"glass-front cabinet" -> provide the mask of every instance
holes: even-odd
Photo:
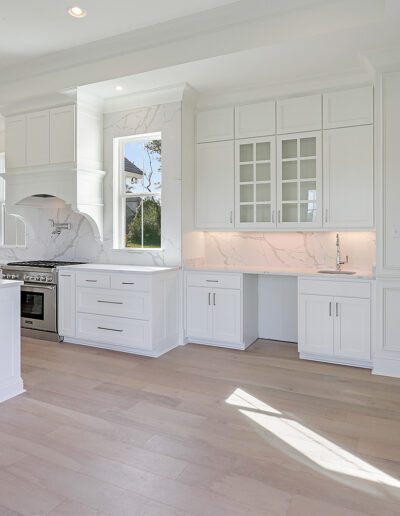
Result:
[[[321,131],[316,132],[300,133],[279,136],[277,140],[277,206],[278,212],[277,227],[300,228],[317,227],[322,225],[322,180]]]
[[[246,228],[267,228],[276,227],[276,182],[275,137],[258,138],[236,140],[236,157],[235,161],[236,167],[236,182],[235,195],[236,199],[235,222],[236,227]]]

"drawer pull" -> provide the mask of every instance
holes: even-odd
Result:
[[[71,275],[67,274],[60,274],[61,277],[71,277]]]
[[[122,305],[124,303],[122,302],[107,301],[105,300],[97,300],[98,303],[114,304],[118,305]]]
[[[329,302],[329,315],[331,318],[332,314],[332,302]]]
[[[335,303],[336,307],[336,317],[340,316],[339,315],[339,303],[337,302]]]
[[[216,306],[216,293],[213,293],[213,305]]]
[[[96,327],[101,330],[116,332],[123,332],[123,330],[119,329],[115,329],[103,327],[98,327],[100,326]]]
[[[122,282],[123,285],[135,285],[135,282]]]
[[[206,282],[218,283],[219,281],[220,280],[215,280],[207,279]]]
[[[97,280],[89,279],[84,280],[87,282],[96,283],[97,283]]]

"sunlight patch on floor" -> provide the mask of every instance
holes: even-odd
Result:
[[[226,399],[226,403],[238,407],[239,412],[247,417],[278,438],[283,442],[322,468],[337,473],[350,476],[396,488],[400,488],[400,481],[366,462],[327,439],[294,420],[286,417],[280,411],[238,388]]]

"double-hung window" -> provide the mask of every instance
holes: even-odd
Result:
[[[114,148],[118,155],[118,163],[114,178],[114,203],[118,213],[114,212],[114,247],[134,249],[161,249],[162,182],[161,133],[152,133],[116,139]]]

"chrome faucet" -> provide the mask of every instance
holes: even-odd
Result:
[[[337,232],[336,239],[336,271],[339,272],[341,271],[341,266],[344,264],[348,263],[348,256],[346,256],[346,260],[344,261],[341,260],[339,235]]]

